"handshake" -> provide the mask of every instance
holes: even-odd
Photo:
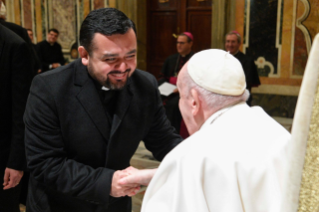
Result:
[[[129,196],[134,196],[140,190],[140,186],[142,185],[147,186],[151,180],[155,173],[157,169],[147,169],[139,170],[131,166],[123,170],[115,171],[112,180],[110,195],[114,197]]]

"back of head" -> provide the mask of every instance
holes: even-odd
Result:
[[[195,54],[189,61],[187,68],[189,79],[194,82],[188,82],[188,86],[193,85],[199,92],[208,106],[212,107],[216,110],[244,101],[249,97],[249,93],[246,89],[246,84],[244,72],[242,66],[238,60],[227,51],[216,49],[212,49],[208,50],[205,50]]]
[[[244,72],[242,66],[238,60],[233,56],[227,52],[223,50],[215,49],[211,49],[202,51],[196,54],[189,60],[188,67],[188,71],[192,79],[200,86],[204,88],[209,91],[219,94],[224,95],[236,96],[241,95],[245,91],[246,85],[245,77]]]
[[[114,8],[102,8],[100,9],[94,10],[90,12],[83,22],[81,26],[80,33],[80,45],[84,47],[90,54],[92,50],[92,42],[95,33],[100,33],[107,36],[110,36],[114,34],[125,34],[128,30],[132,28],[136,34],[135,25],[124,13]]]

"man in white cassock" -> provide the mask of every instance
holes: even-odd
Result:
[[[132,168],[128,171],[128,177],[122,179],[122,184],[134,182],[147,185],[152,178],[143,200],[142,211],[159,212],[167,211],[178,212],[205,211],[232,212],[279,212],[282,194],[284,172],[286,164],[286,156],[290,133],[269,116],[259,107],[250,107],[245,103],[250,93],[246,89],[245,76],[240,62],[230,54],[222,50],[213,49],[200,52],[194,55],[182,69],[178,76],[177,84],[180,94],[179,106],[189,132],[191,136],[180,144],[167,155],[157,170],[139,170]]]

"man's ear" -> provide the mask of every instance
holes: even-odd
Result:
[[[193,88],[192,88],[190,92],[191,92],[191,102],[192,114],[194,117],[199,114],[201,105],[201,102],[199,98],[199,94],[198,91]]]
[[[79,46],[78,49],[82,62],[83,65],[87,66],[88,64],[89,59],[89,55],[85,48],[83,46]]]

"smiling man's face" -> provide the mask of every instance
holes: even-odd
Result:
[[[112,90],[119,90],[123,88],[127,83],[128,79],[134,72],[136,67],[136,63],[137,45],[135,32],[131,28],[124,34],[117,34],[109,36],[104,35],[96,32],[92,41],[92,52],[87,57],[84,61],[82,57],[82,63],[87,66],[89,73],[93,79],[97,80],[100,84],[109,88]]]

